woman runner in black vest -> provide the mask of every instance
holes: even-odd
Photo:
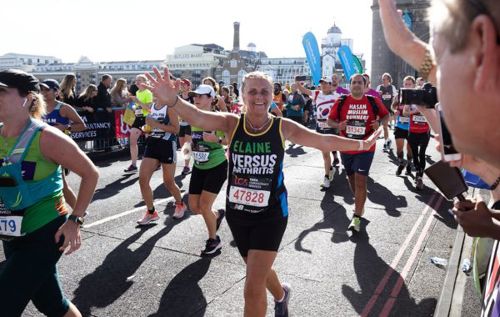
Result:
[[[162,75],[155,67],[156,79],[146,73],[151,82],[150,89],[161,102],[176,110],[178,114],[192,125],[211,131],[220,130],[230,136],[228,180],[226,207],[226,218],[237,246],[247,266],[244,295],[245,299],[244,316],[265,316],[267,307],[265,289],[269,289],[275,300],[275,316],[288,316],[288,301],[290,297],[290,287],[286,284],[281,284],[276,273],[272,268],[288,219],[287,195],[282,171],[285,139],[294,143],[316,148],[324,152],[369,149],[375,142],[381,131],[377,131],[367,140],[352,140],[334,135],[322,135],[312,131],[288,119],[274,117],[268,112],[273,96],[273,82],[269,76],[260,72],[248,73],[243,80],[241,90],[246,113],[240,117],[232,113],[203,111],[178,97],[177,92],[181,81],[171,81],[167,67]]]

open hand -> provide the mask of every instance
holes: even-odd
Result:
[[[162,75],[156,67],[152,68],[156,76],[156,79],[149,73],[144,73],[150,82],[149,85],[141,82],[141,86],[142,86],[152,91],[155,96],[157,97],[160,104],[173,105],[178,97],[177,93],[178,93],[180,86],[180,80],[172,80],[167,67],[165,67]]]

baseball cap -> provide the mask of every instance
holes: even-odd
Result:
[[[332,82],[331,78],[324,76],[324,78],[323,76],[319,82],[322,83],[320,82],[325,82],[331,84]]]
[[[210,95],[211,97],[215,97],[215,92],[211,85],[200,84],[195,91],[190,92],[190,96],[197,95]]]
[[[55,91],[60,89],[60,86],[57,80],[53,79],[47,79],[40,83],[41,86],[46,88],[48,89],[55,90]]]
[[[191,86],[192,84],[190,80],[186,78],[182,79],[181,78],[181,83],[183,83],[183,84]]]
[[[32,91],[39,92],[40,88],[38,79],[32,75],[20,70],[14,69],[10,69],[6,70],[0,71],[0,87],[9,88],[15,88],[21,91],[26,93]]]

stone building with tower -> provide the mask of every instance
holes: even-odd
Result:
[[[418,74],[416,70],[390,51],[386,43],[384,36],[380,18],[378,0],[373,0],[372,10],[373,14],[372,43],[372,51],[371,76],[372,86],[376,86],[380,83],[382,74],[386,72],[390,73],[396,86],[400,86],[404,77],[410,75],[418,77]],[[408,27],[424,42],[428,42],[430,37],[429,22],[427,15],[427,11],[430,6],[430,0],[396,0],[397,8],[403,12],[403,19]]]
[[[264,59],[268,56],[263,52],[257,51],[255,43],[249,43],[246,50],[240,50],[240,22],[233,22],[233,47],[220,67],[218,67],[216,74],[217,79],[224,82],[225,85],[235,82],[241,87],[241,81],[246,74],[255,70],[263,57]]]

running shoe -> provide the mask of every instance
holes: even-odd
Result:
[[[201,255],[203,256],[207,256],[212,255],[218,251],[222,247],[221,240],[219,236],[215,236],[217,237],[214,239],[210,239],[210,238],[206,240],[206,244],[205,249],[201,251]]]
[[[187,174],[191,173],[191,171],[189,167],[187,166],[185,166],[182,171],[181,174],[182,175],[189,175]]]
[[[404,163],[400,163],[397,169],[396,174],[398,176],[400,176],[403,170],[406,166],[406,164]]]
[[[417,176],[415,181],[415,185],[417,190],[423,190],[424,188],[424,186],[423,181],[421,176]]]
[[[154,221],[157,221],[159,218],[158,212],[156,210],[155,212],[151,214],[147,210],[142,219],[141,219],[136,222],[140,225],[147,225]]]
[[[332,166],[331,166],[329,171],[328,178],[330,182],[333,181],[334,175],[336,171],[336,168]]]
[[[134,165],[132,164],[126,169],[124,169],[124,172],[135,172],[139,169]]]
[[[353,217],[349,226],[348,229],[349,230],[353,231],[360,232],[360,230],[361,218],[357,216],[353,216]]]
[[[387,139],[386,144],[386,151],[390,151],[392,150],[391,145],[392,145],[392,141],[391,139]]]
[[[216,222],[216,230],[218,230],[225,216],[225,210],[223,209],[218,209],[218,216]]]
[[[175,206],[176,204],[175,210],[173,216],[173,218],[178,219],[180,219],[184,217],[184,214],[187,209],[186,205],[182,202],[178,203],[176,201]]]
[[[330,181],[329,177],[324,177],[324,181],[322,185],[320,186],[324,189],[329,189],[330,187],[331,182]]]
[[[290,285],[286,284],[288,283],[283,283],[282,286],[283,289],[285,294],[283,300],[280,302],[275,301],[275,317],[287,317],[289,316],[288,311],[288,305],[290,298],[291,294],[291,290]]]

